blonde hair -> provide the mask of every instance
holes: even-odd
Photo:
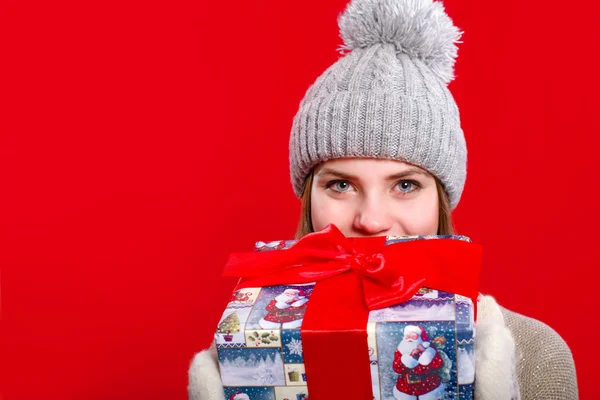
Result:
[[[306,179],[304,185],[301,198],[301,212],[296,232],[295,238],[299,239],[309,233],[314,232],[312,224],[311,209],[311,194],[314,172],[314,168],[309,174]],[[438,226],[437,235],[449,235],[454,234],[454,230],[452,220],[449,200],[441,181],[436,177],[434,177],[438,196],[439,209]]]

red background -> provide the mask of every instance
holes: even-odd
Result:
[[[300,207],[289,185],[287,143],[292,118],[307,86],[339,56],[336,17],[346,1],[163,2],[69,1],[38,2],[5,0],[1,4],[1,73],[0,136],[0,237],[2,399],[182,399],[186,397],[187,368],[194,353],[207,345],[233,284],[218,277],[228,252],[250,249],[255,240],[291,238]],[[465,33],[452,89],[459,105],[469,148],[469,171],[465,192],[455,215],[458,231],[485,245],[485,262],[481,287],[509,309],[546,321],[564,337],[574,352],[582,399],[599,398],[594,355],[598,355],[592,311],[597,311],[597,206],[596,192],[599,89],[597,2],[558,4],[541,0],[493,2],[446,0],[446,8]]]

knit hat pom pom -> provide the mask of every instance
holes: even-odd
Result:
[[[360,48],[364,48],[380,43],[389,43],[395,45],[397,53],[404,53],[411,57],[420,59],[438,76],[447,84],[454,79],[454,65],[457,54],[457,45],[462,33],[453,23],[445,11],[443,5],[440,1],[427,0],[352,0],[338,19],[340,34],[344,42],[343,51],[349,51]]]

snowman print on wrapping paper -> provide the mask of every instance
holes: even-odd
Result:
[[[260,319],[259,324],[262,329],[296,329],[301,326],[307,304],[309,299],[307,293],[300,289],[287,288],[279,295],[270,301],[266,307],[267,315]]]
[[[397,382],[393,390],[394,398],[398,400],[441,400],[445,390],[445,383],[449,378],[449,369],[451,362],[448,357],[442,350],[446,341],[442,335],[429,342],[426,330],[421,326],[409,325],[404,328],[404,337],[397,347],[394,357],[393,368],[398,375]]]

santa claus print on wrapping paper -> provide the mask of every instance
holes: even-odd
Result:
[[[230,396],[229,400],[250,400],[249,396],[246,394],[241,392],[237,392]]]
[[[439,400],[444,396],[445,384],[450,378],[449,370],[451,362],[449,358],[442,350],[446,342],[445,336],[438,336],[430,342],[426,330],[421,326],[409,325],[404,328],[404,337],[397,347],[394,357],[393,368],[398,375],[398,379],[393,391],[394,398],[400,400]]]
[[[287,288],[281,294],[271,300],[266,307],[267,315],[260,319],[259,324],[262,329],[300,329],[309,298],[309,294],[302,289]]]

